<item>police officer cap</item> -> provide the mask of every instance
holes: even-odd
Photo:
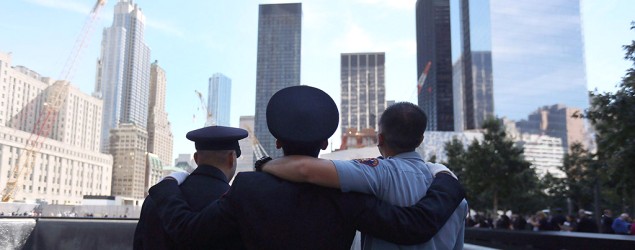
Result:
[[[241,154],[241,152],[238,140],[245,138],[249,135],[246,130],[238,128],[219,126],[211,126],[191,131],[186,134],[186,138],[195,142],[195,146],[197,150],[235,150],[238,158]]]
[[[322,90],[308,86],[292,86],[281,90],[274,94],[269,101],[266,112],[266,116],[268,128],[272,135],[279,140],[291,142],[314,142],[326,140],[334,133],[338,126],[339,120],[339,113],[336,105],[332,98]]]

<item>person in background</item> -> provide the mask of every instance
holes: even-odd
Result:
[[[589,218],[590,212],[585,211],[584,209],[580,209],[578,213],[578,217],[577,226],[578,227],[577,232],[581,232],[598,233],[598,229],[597,225],[593,220]]]
[[[527,221],[522,215],[516,214],[512,214],[511,222],[513,231],[514,230],[526,230]]]
[[[612,224],[612,228],[616,235],[617,234],[629,234],[631,225],[629,215],[626,213],[622,213],[621,215],[614,220]]]
[[[605,209],[601,218],[601,233],[612,234],[614,234],[615,233],[612,228],[613,222],[614,220],[612,216],[612,211],[609,209]]]

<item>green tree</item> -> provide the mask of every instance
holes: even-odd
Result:
[[[452,171],[456,174],[459,180],[463,180],[465,163],[465,157],[466,152],[464,144],[456,138],[454,138],[450,141],[445,143],[444,148],[448,161],[442,163],[445,165]]]
[[[575,206],[573,209],[589,208],[592,204],[594,191],[598,180],[598,175],[597,171],[594,167],[593,160],[593,155],[579,143],[573,143],[569,152],[565,153],[561,170],[567,175],[561,181],[559,188],[563,196],[570,199]]]
[[[513,141],[507,135],[501,119],[489,119],[483,124],[484,138],[482,142],[474,140],[464,152],[463,145],[457,139],[446,144],[446,152],[448,156],[448,165],[455,171],[461,173],[463,182],[468,192],[468,199],[474,208],[490,208],[496,211],[500,208],[523,212],[532,212],[541,205],[540,199],[546,197],[540,190],[540,186],[536,175],[529,162],[524,159],[522,148],[517,147]]]
[[[596,131],[597,153],[597,159],[599,163],[599,169],[606,171],[609,184],[625,197],[631,201],[632,207],[635,207],[635,86],[635,39],[630,44],[623,46],[626,52],[625,59],[633,62],[633,66],[627,70],[615,93],[606,92],[602,93],[595,91],[590,92],[591,105],[582,116],[589,119]],[[630,30],[635,30],[635,22],[633,22]]]

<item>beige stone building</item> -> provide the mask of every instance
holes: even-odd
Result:
[[[112,157],[98,152],[100,136],[98,132],[101,124],[102,101],[83,93],[66,82],[55,81],[23,66],[11,66],[11,54],[0,53],[0,189],[4,189],[10,179],[17,180],[17,188],[13,200],[33,201],[40,200],[55,204],[80,204],[83,195],[106,195],[110,193],[111,181]],[[40,143],[30,149],[34,149],[33,158],[26,159],[27,145],[34,142]],[[49,112],[56,98],[60,103],[58,112]],[[14,170],[16,163],[23,173],[16,175]],[[49,126],[37,126],[47,119]]]
[[[147,130],[148,134],[148,143],[147,148],[148,152],[155,154],[161,161],[163,166],[169,165],[172,161],[173,149],[173,136],[171,130],[171,125],[168,119],[168,115],[165,109],[166,83],[167,84],[165,71],[159,66],[157,61],[151,64],[149,106]]]
[[[573,143],[578,142],[583,144],[587,149],[590,146],[588,142],[585,128],[584,120],[580,118],[574,118],[572,115],[583,112],[578,108],[568,107],[561,104],[542,107],[530,114],[527,120],[522,120],[516,123],[516,126],[521,134],[522,133],[545,135],[560,138],[562,142],[562,146],[568,151]]]
[[[112,186],[112,196],[121,196],[138,200],[144,199],[146,190],[147,179],[146,170],[146,151],[148,135],[146,131],[142,128],[130,123],[122,123],[110,131],[110,143],[109,147],[110,153],[113,157]]]

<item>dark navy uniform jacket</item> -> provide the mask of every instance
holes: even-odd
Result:
[[[239,233],[247,249],[349,249],[357,229],[363,232],[400,244],[414,244],[427,241],[441,228],[465,195],[464,191],[456,179],[446,174],[440,174],[436,177],[425,196],[420,202],[411,207],[403,208],[391,205],[372,196],[358,193],[343,193],[339,190],[321,187],[313,185],[288,182],[268,174],[259,172],[247,172],[238,174],[228,193],[199,212],[194,212],[173,180],[164,180],[150,189],[150,195],[157,203],[157,208],[168,234],[180,242],[195,242],[199,244],[218,241]]]
[[[230,249],[243,248],[238,234],[225,239],[221,242],[208,242],[211,244],[194,244],[190,242],[186,242],[178,244],[170,239],[167,233],[163,229],[156,207],[154,200],[149,196],[145,200],[141,212],[140,218],[135,231],[134,240],[134,249]],[[199,211],[212,202],[220,198],[230,187],[226,177],[222,171],[215,167],[208,165],[202,165],[196,168],[180,187],[184,199],[188,202],[191,207],[192,211]]]

